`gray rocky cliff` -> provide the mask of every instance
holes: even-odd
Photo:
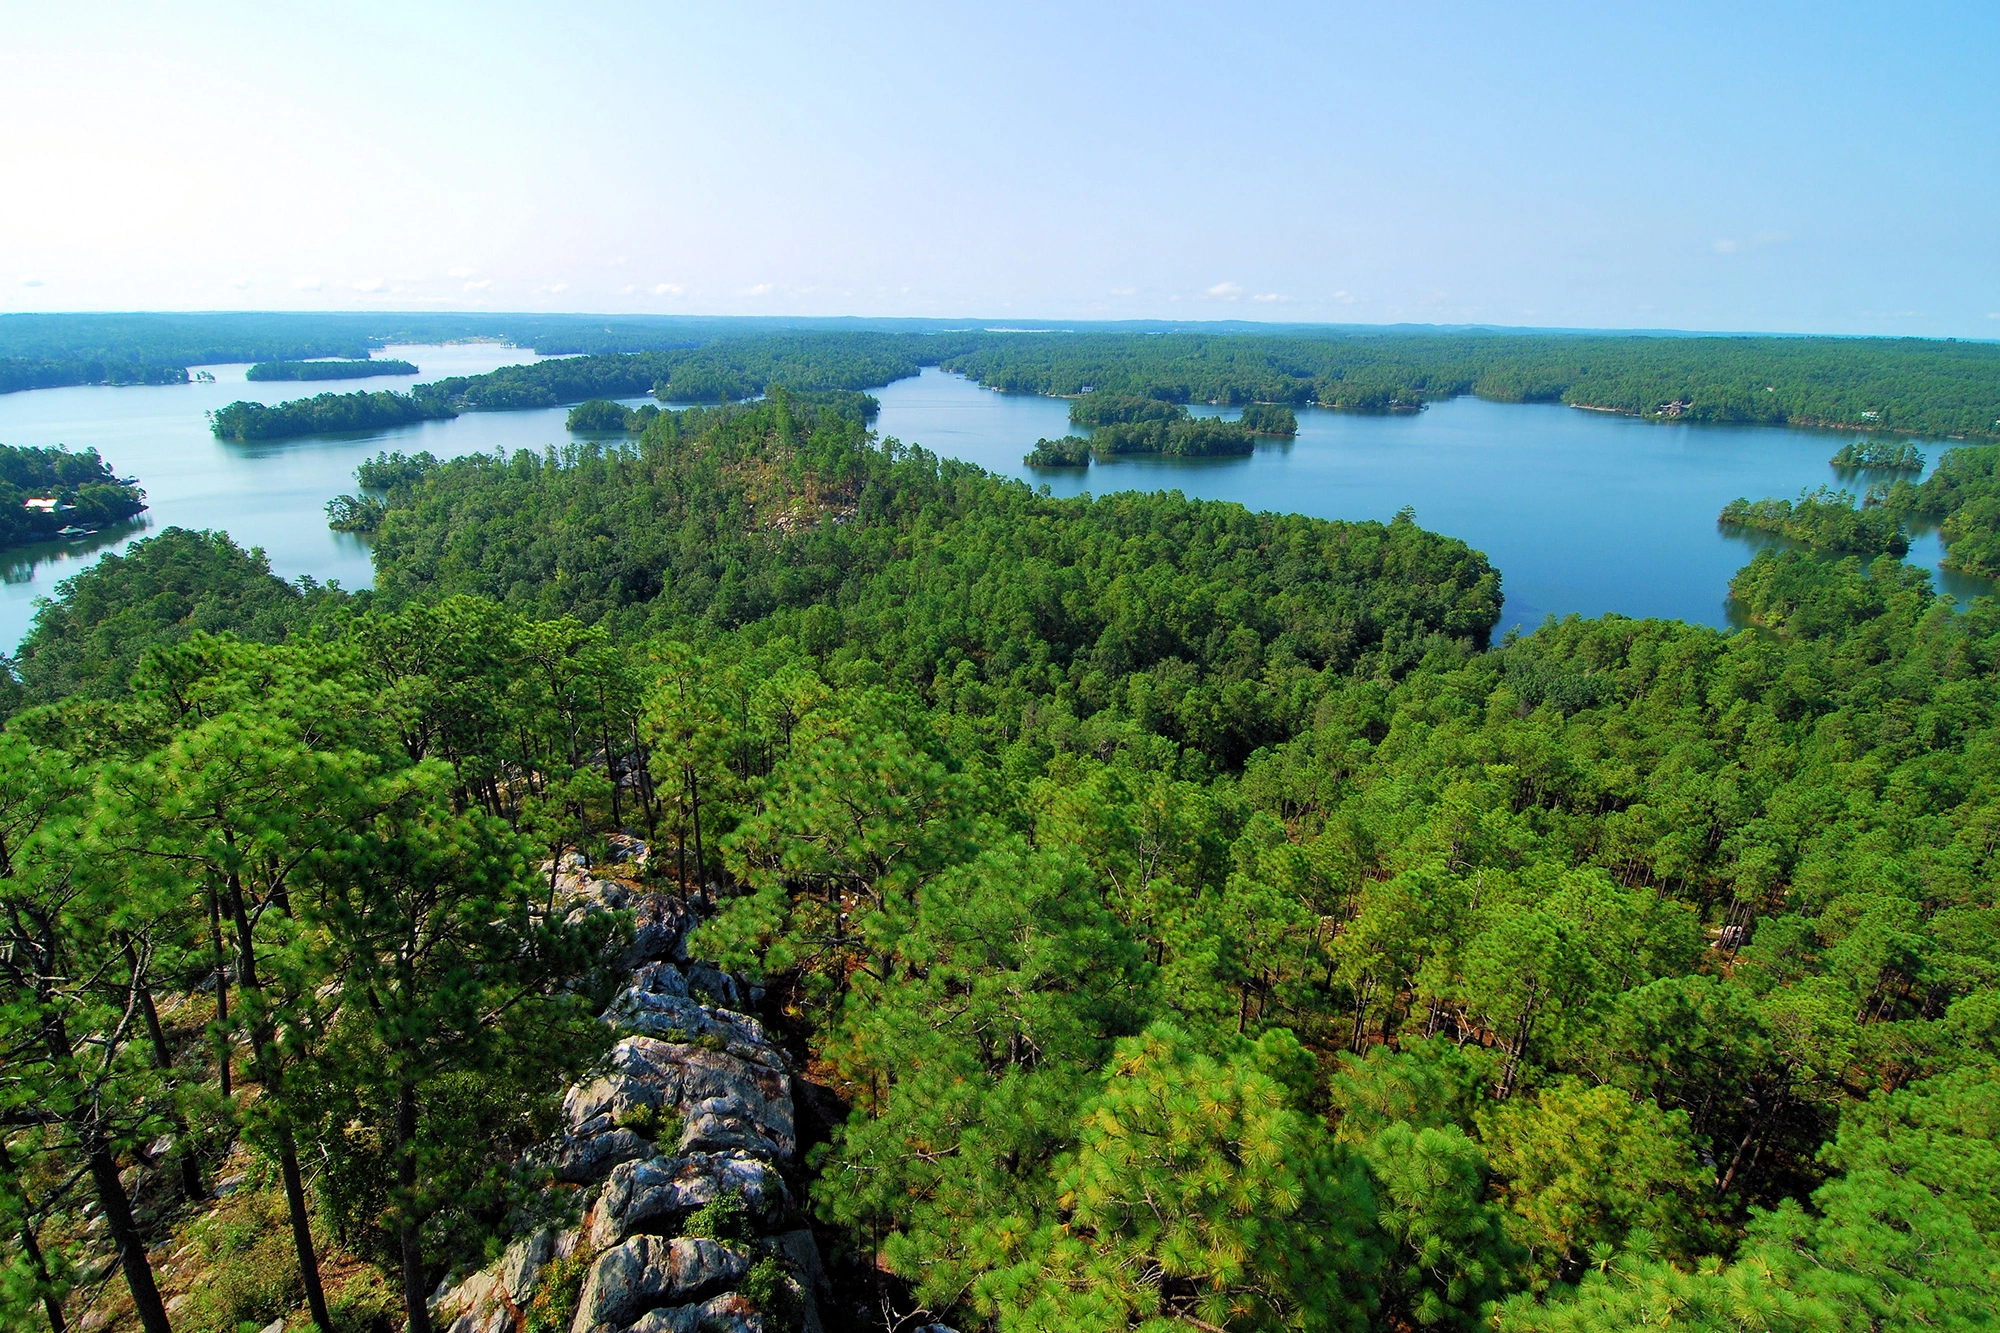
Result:
[[[783,1171],[797,1151],[790,1065],[747,1009],[755,993],[736,978],[686,956],[685,936],[694,918],[683,902],[615,874],[597,874],[583,857],[571,852],[554,872],[557,897],[574,914],[630,910],[635,924],[629,983],[602,1016],[618,1037],[600,1066],[566,1091],[563,1132],[546,1161],[579,1221],[566,1229],[546,1228],[516,1239],[498,1261],[433,1296],[432,1320],[447,1333],[525,1333],[533,1309],[538,1326],[577,1333],[820,1333],[818,1305],[826,1290],[817,1247]],[[643,864],[644,845],[628,839],[620,849],[628,863]]]

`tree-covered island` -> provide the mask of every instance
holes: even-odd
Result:
[[[302,381],[335,380],[388,376],[413,376],[420,372],[414,363],[391,358],[365,359],[314,360],[262,362],[250,366],[245,375],[248,381]]]

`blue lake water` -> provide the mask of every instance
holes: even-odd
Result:
[[[1424,526],[1465,539],[1501,569],[1506,600],[1502,627],[1533,628],[1547,614],[1622,612],[1723,624],[1728,577],[1754,554],[1756,543],[1717,531],[1716,512],[1736,496],[1794,495],[1803,487],[1842,482],[1825,461],[1850,436],[1776,428],[1660,425],[1555,406],[1496,405],[1468,398],[1388,417],[1303,409],[1296,441],[1266,443],[1247,459],[1123,460],[1078,471],[1035,472],[1020,461],[1036,439],[1068,432],[1066,401],[990,391],[932,368],[880,390],[879,432],[1067,495],[1153,488],[1330,518],[1385,519],[1409,505]],[[100,555],[167,525],[227,530],[241,545],[264,548],[276,573],[363,587],[373,581],[367,546],[325,527],[324,502],[353,487],[353,467],[384,448],[451,456],[563,443],[565,409],[469,414],[375,433],[244,445],[215,440],[203,415],[240,398],[274,402],[315,393],[387,388],[538,359],[518,347],[464,345],[383,349],[418,365],[418,376],[314,383],[247,383],[243,366],[208,367],[216,380],[180,386],[71,388],[0,395],[0,444],[94,446],[123,475],[136,475],[148,493],[149,511],[134,529],[88,541],[0,553],[0,646],[16,645],[31,622],[36,600]],[[1941,576],[1942,589],[1964,598],[1992,590],[1986,582]],[[1938,543],[1920,537],[1909,558],[1935,570]]]
[[[1069,433],[1066,401],[997,392],[933,369],[874,392],[883,404],[878,431],[1068,495],[1154,489],[1327,518],[1387,520],[1407,505],[1428,529],[1462,538],[1490,558],[1502,574],[1505,603],[1501,628],[1533,629],[1548,614],[1660,616],[1724,625],[1728,580],[1767,540],[1724,534],[1716,525],[1717,513],[1735,497],[1795,496],[1801,488],[1830,484],[1860,491],[1866,481],[1840,477],[1827,461],[1853,434],[1770,427],[1665,424],[1554,405],[1495,404],[1466,396],[1413,413],[1371,414],[1300,408],[1297,440],[1265,443],[1250,457],[1200,460],[1127,458],[1082,469],[1037,470],[1020,461],[1036,439]],[[1963,599],[1992,592],[1991,582],[1939,574],[1939,587]],[[1908,558],[1936,572],[1940,551],[1935,534],[1919,535]],[[1947,445],[1923,442],[1932,463]],[[1196,407],[1196,413],[1234,416],[1234,412]]]

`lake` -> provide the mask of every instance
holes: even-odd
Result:
[[[1409,505],[1424,526],[1465,539],[1501,569],[1506,600],[1502,627],[1533,628],[1547,614],[1622,612],[1725,624],[1726,581],[1754,552],[1758,543],[1718,532],[1714,516],[1731,498],[1796,495],[1800,488],[1841,481],[1825,461],[1850,436],[1779,428],[1664,425],[1550,405],[1500,405],[1465,397],[1410,414],[1370,415],[1301,408],[1298,439],[1264,444],[1249,458],[1210,460],[1127,459],[1078,471],[1035,472],[1020,461],[1037,438],[1068,433],[1066,401],[989,390],[929,368],[921,376],[874,390],[882,405],[877,431],[1067,495],[1154,488],[1331,518],[1384,520]],[[418,376],[314,383],[249,383],[243,365],[207,367],[216,382],[176,386],[82,387],[0,394],[0,444],[94,446],[121,475],[138,476],[151,508],[135,529],[81,542],[15,550],[0,557],[0,642],[15,646],[31,624],[35,600],[102,554],[168,525],[226,529],[241,545],[263,547],[276,573],[365,588],[373,579],[365,542],[326,529],[323,504],[353,486],[353,467],[383,448],[450,456],[562,443],[566,408],[476,414],[358,435],[238,445],[214,439],[203,414],[238,399],[276,402],[322,392],[382,389],[537,360],[532,351],[487,344],[382,349],[419,366]],[[1940,587],[1963,598],[1992,590],[1985,582],[1942,575]],[[1937,538],[1919,537],[1909,559],[1936,569]]]
[[[1080,469],[1030,469],[1020,461],[1036,439],[1069,433],[1066,401],[983,389],[959,377],[928,368],[921,376],[873,391],[883,404],[879,432],[1049,488],[1058,495],[1172,488],[1197,497],[1335,519],[1388,519],[1408,505],[1424,527],[1463,539],[1488,555],[1502,575],[1505,604],[1501,628],[1533,629],[1547,615],[1621,613],[1726,625],[1727,581],[1769,538],[1724,534],[1715,517],[1732,498],[1795,497],[1801,488],[1831,484],[1859,491],[1866,482],[1841,478],[1827,461],[1854,434],[1773,427],[1661,423],[1550,404],[1499,404],[1464,396],[1411,413],[1372,414],[1301,408],[1297,440],[1265,442],[1249,457],[1194,460],[1125,458]],[[1934,533],[1917,536],[1907,559],[1933,570],[1941,590],[1963,599],[1993,592],[1992,582],[1937,572],[1940,545]],[[1931,464],[1948,445],[1922,442]],[[1199,415],[1235,416],[1236,412],[1196,406]]]

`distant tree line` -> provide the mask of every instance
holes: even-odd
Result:
[[[1063,395],[1133,394],[1179,402],[1276,403],[1377,411],[1407,409],[1467,393],[1505,402],[1559,402],[1663,419],[1826,426],[1919,434],[2000,435],[2000,345],[1936,340],[1454,333],[1327,333],[1277,335],[1096,333],[967,336],[938,363],[996,389]]]
[[[1405,410],[1468,392],[1498,401],[1565,403],[1675,420],[1781,423],[1915,434],[2000,436],[2000,346],[1952,340],[1309,330],[1273,335],[1251,325],[1229,332],[1166,330],[1000,334],[904,323],[926,331],[790,330],[771,321],[626,319],[580,316],[269,314],[0,316],[0,387],[43,387],[60,383],[153,382],[136,371],[90,373],[88,366],[146,367],[146,376],[204,363],[363,356],[384,343],[494,338],[557,353],[665,357],[641,369],[550,372],[559,380],[515,376],[448,382],[447,393],[467,393],[476,407],[544,406],[666,389],[665,401],[708,402],[750,398],[774,381],[775,360],[805,375],[791,386],[864,389],[935,364],[1001,389],[1074,396],[1088,387],[1182,402],[1309,404],[1363,410]],[[854,364],[871,356],[892,362],[857,375]],[[73,364],[74,369],[8,365],[12,360]]]
[[[92,385],[186,384],[189,375],[184,367],[95,359],[0,358],[0,393],[34,389]]]

